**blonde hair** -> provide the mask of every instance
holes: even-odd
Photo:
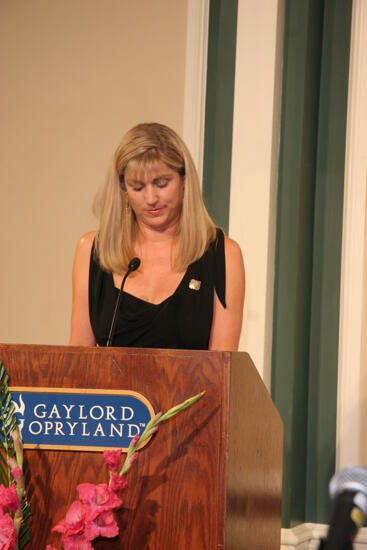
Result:
[[[137,226],[135,214],[129,207],[124,186],[124,174],[129,162],[134,161],[140,167],[146,168],[155,161],[161,161],[185,178],[185,189],[180,220],[178,228],[178,247],[173,266],[176,271],[184,271],[188,265],[201,257],[210,244],[216,237],[216,228],[206,209],[203,201],[197,172],[190,153],[183,141],[175,132],[166,126],[156,123],[143,123],[134,127],[126,133],[116,151],[104,185],[96,196],[93,209],[99,220],[99,226],[95,242],[95,252],[102,268],[110,272],[122,273],[126,271],[129,262],[133,256],[133,244]]]

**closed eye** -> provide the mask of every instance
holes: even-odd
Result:
[[[158,179],[154,182],[157,187],[162,188],[166,187],[168,185],[169,181],[169,179],[167,178],[161,178],[163,179]]]
[[[141,191],[144,187],[144,183],[136,180],[131,182],[126,182],[126,185],[134,191]]]

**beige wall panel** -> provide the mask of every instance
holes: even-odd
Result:
[[[270,385],[273,304],[275,232],[281,92],[283,30],[284,20],[284,0],[240,0],[238,6],[238,17],[236,63],[231,186],[229,235],[239,243],[243,252],[246,271],[246,295],[244,313],[244,321],[240,343],[240,350],[248,350],[268,389]]]
[[[362,323],[361,346],[361,359],[360,390],[360,421],[359,425],[360,429],[359,435],[360,449],[358,460],[359,463],[367,466],[367,445],[366,430],[367,408],[367,203],[366,206],[366,216],[364,250],[363,290],[363,306]]]
[[[71,303],[71,270],[75,245],[81,234],[96,227],[91,213],[92,199],[99,185],[103,182],[111,156],[123,133],[133,125],[142,121],[161,121],[182,133],[183,121],[187,0],[109,0],[105,3],[98,0],[1,0],[0,5],[0,125],[1,199],[0,235],[1,256],[0,277],[0,341],[30,343],[68,343]]]
[[[340,303],[339,332],[338,381],[336,448],[336,470],[358,462],[366,464],[366,432],[365,423],[367,408],[366,382],[367,378],[366,362],[367,310],[366,278],[367,228],[366,210],[367,196],[367,157],[366,152],[367,132],[367,4],[364,0],[354,0],[352,14],[351,41],[348,92],[348,103],[344,192]]]

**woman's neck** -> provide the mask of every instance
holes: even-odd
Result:
[[[163,230],[157,229],[152,228],[141,223],[138,223],[135,241],[141,245],[149,243],[150,244],[168,244],[170,245],[177,240],[178,228],[178,223],[173,224],[169,227]]]
[[[150,228],[143,228],[139,227],[134,242],[134,253],[140,258],[141,262],[140,272],[144,271],[144,267],[151,264],[151,262],[161,264],[161,266],[169,264],[173,270],[174,261],[177,251],[177,227],[173,228],[169,231],[157,231]]]

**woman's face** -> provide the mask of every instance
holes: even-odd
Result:
[[[124,174],[124,180],[130,206],[135,213],[138,224],[143,226],[162,231],[175,226],[178,222],[181,214],[184,188],[184,178],[176,171],[168,167],[164,162],[158,160],[147,168],[138,168],[137,164],[133,161],[129,162]]]

